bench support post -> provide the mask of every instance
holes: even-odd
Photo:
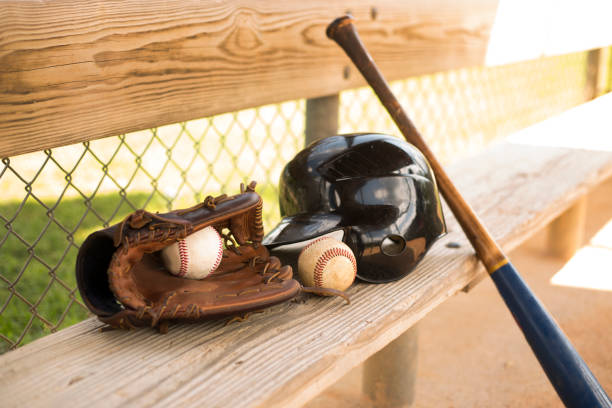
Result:
[[[551,223],[548,230],[548,244],[549,252],[553,255],[566,260],[570,259],[581,246],[583,242],[585,233],[586,207],[587,199],[585,195],[580,198],[569,208]]]
[[[609,47],[590,50],[587,55],[586,87],[585,90],[587,100],[593,99],[601,95],[606,92],[606,89],[609,72],[610,51]]]
[[[326,137],[336,135],[338,128],[338,120],[339,98],[338,94],[308,99],[306,105],[305,144],[308,145],[314,141]]]
[[[372,356],[364,364],[362,386],[364,395],[372,402],[372,406],[376,408],[399,407],[410,407],[414,400],[416,374],[417,369],[418,335],[418,326],[414,325],[392,342]]]

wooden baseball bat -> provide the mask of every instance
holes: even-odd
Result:
[[[372,88],[408,142],[416,146],[427,158],[437,179],[440,191],[487,270],[560,398],[567,407],[612,407],[612,402],[590,370],[553,319],[526,284],[469,205],[462,197],[393,94],[389,86],[361,41],[350,16],[344,16],[333,21],[327,28],[327,36],[338,44],[350,58]]]

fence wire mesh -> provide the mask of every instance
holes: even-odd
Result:
[[[0,353],[87,318],[88,313],[76,289],[74,266],[79,245],[89,233],[117,222],[135,209],[145,208],[151,211],[163,211],[190,206],[210,195],[238,192],[239,183],[254,180],[259,182],[258,192],[264,197],[264,225],[267,231],[279,220],[276,183],[283,167],[304,145],[305,102],[300,100],[251,109],[114,137],[3,159],[0,174],[0,188],[4,198],[0,206],[3,233],[0,239],[0,337]],[[586,52],[486,69],[467,69],[408,79],[392,83],[394,90],[436,152],[447,163],[481,147],[491,140],[585,101]],[[399,134],[370,90],[364,88],[341,93],[339,132],[372,131]]]
[[[556,114],[588,99],[589,95],[585,92],[586,80],[587,52],[565,55],[488,68],[482,67],[456,70],[394,82],[391,86],[394,93],[432,149],[443,163],[450,163],[457,159],[480,149],[488,142]],[[399,134],[398,129],[368,87],[341,93],[340,132],[375,131]]]

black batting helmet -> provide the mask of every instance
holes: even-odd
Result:
[[[354,251],[357,262],[359,278],[369,282],[388,282],[404,277],[415,267],[435,240],[445,233],[445,224],[435,178],[424,156],[413,145],[392,136],[381,134],[353,134],[329,137],[315,142],[301,152],[285,166],[280,179],[280,208],[283,219],[264,239],[263,243],[275,254],[295,245],[335,231],[341,231],[342,240]]]

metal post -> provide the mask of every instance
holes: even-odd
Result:
[[[612,65],[611,54],[611,47],[600,48],[600,54],[596,88],[597,94],[596,96],[600,96],[608,91],[610,71],[611,63]]]
[[[364,393],[375,408],[408,407],[412,405],[414,399],[417,364],[418,340],[418,326],[414,325],[387,346],[369,358],[364,364],[362,385]]]
[[[609,65],[610,61],[610,47],[589,50],[587,58],[587,64],[586,81],[585,96],[586,100],[591,100],[601,95],[606,89]]]
[[[307,100],[306,105],[305,144],[308,145],[314,141],[337,134],[338,128],[338,118],[339,98],[339,94],[332,95],[309,99]]]
[[[571,258],[577,250],[581,247],[584,240],[586,220],[586,209],[587,197],[582,195],[573,206],[568,209],[550,224],[548,231],[548,246],[550,253],[562,259],[567,260]]]

